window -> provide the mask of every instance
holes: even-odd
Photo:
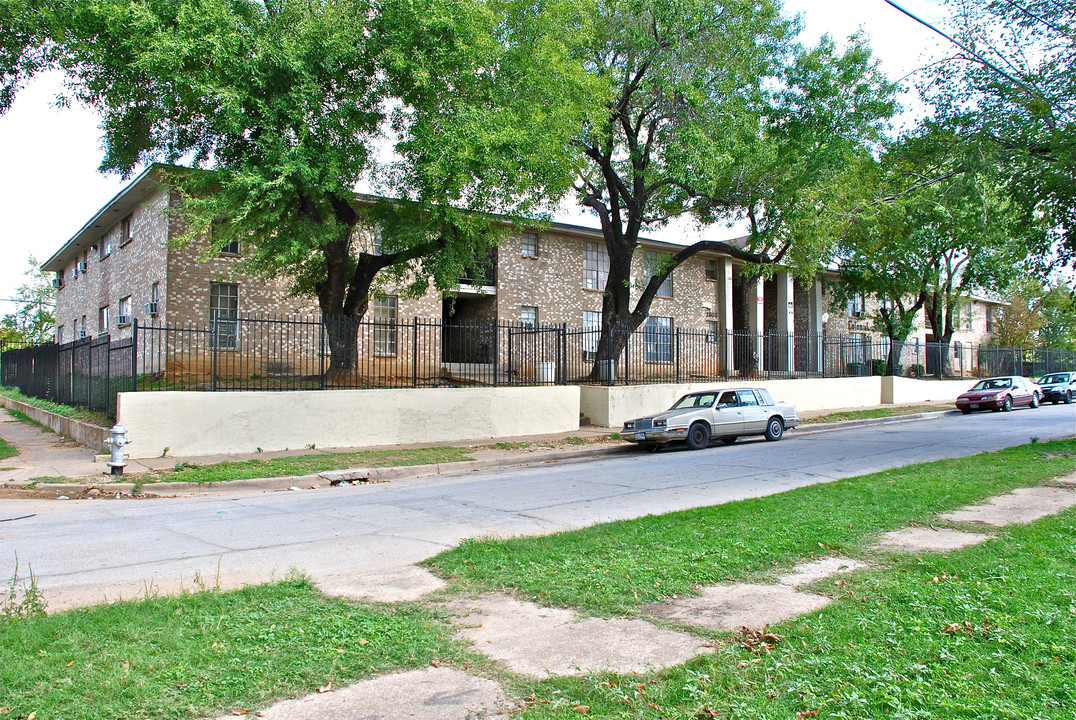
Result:
[[[986,328],[986,332],[990,333],[994,332],[995,314],[994,312],[995,308],[988,306],[985,309]]]
[[[584,360],[595,360],[600,337],[601,323],[601,312],[583,311],[583,337],[582,341]]]
[[[210,319],[214,329],[214,346],[218,348],[233,349],[237,347],[238,335],[238,308],[239,288],[238,284],[210,283]]]
[[[107,234],[99,239],[98,243],[99,255],[99,259],[102,260],[108,257],[111,253],[111,240]]]
[[[864,310],[864,295],[861,293],[855,293],[849,297],[847,303],[847,311],[848,317],[862,317]]]
[[[717,341],[719,330],[718,321],[708,320],[706,323],[706,342],[711,343],[716,343]]]
[[[523,232],[521,238],[521,254],[525,257],[538,257],[539,238],[538,234],[533,232]]]
[[[63,344],[64,340],[64,325],[59,325],[56,330],[56,344]]]
[[[220,251],[221,256],[241,256],[241,247],[240,242],[237,240],[229,243],[223,246]]]
[[[705,279],[715,281],[718,279],[718,264],[716,259],[707,259],[705,262]]]
[[[124,246],[134,239],[133,232],[132,216],[128,215],[120,222],[120,246]]]
[[[80,337],[79,332],[79,322],[78,318],[72,319],[72,331],[73,339],[77,339]]]
[[[99,308],[99,325],[98,332],[107,332],[109,325],[109,306],[106,306]]]
[[[973,330],[973,312],[972,305],[969,303],[964,306],[964,326],[965,330]]]
[[[740,406],[756,406],[758,403],[753,390],[741,390],[737,392]]]
[[[119,300],[117,321],[117,325],[125,325],[131,323],[131,296],[127,296]]]
[[[648,317],[645,322],[644,342],[645,362],[670,362],[672,358],[672,317]]]
[[[373,330],[374,354],[384,356],[397,354],[397,296],[389,296],[372,300],[370,304],[370,312],[372,321],[374,325]]]
[[[584,289],[604,290],[608,279],[609,263],[608,251],[603,243],[587,242],[584,247]]]
[[[524,328],[531,329],[536,329],[538,325],[538,308],[535,306],[521,306],[521,323]]]
[[[646,274],[646,283],[651,278],[658,275],[664,270],[666,262],[670,259],[668,255],[646,251],[644,254],[644,266]],[[673,297],[673,278],[671,270],[669,274],[658,288],[656,295],[659,297]]]

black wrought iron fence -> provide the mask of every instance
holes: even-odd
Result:
[[[218,319],[208,326],[132,324],[130,334],[114,339],[104,335],[63,344],[21,348],[0,347],[0,376],[4,385],[17,387],[27,394],[114,413],[118,391],[188,390],[207,391],[489,386],[602,383],[625,384],[883,375],[915,377],[968,378],[1007,374],[1037,375],[1076,368],[1076,352],[1051,349],[999,348],[958,343],[891,342],[857,335],[710,332],[692,329],[643,327],[634,332],[607,332],[598,329],[501,323],[455,324],[415,317],[407,322],[362,321],[268,316]]]

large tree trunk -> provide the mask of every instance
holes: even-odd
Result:
[[[752,377],[758,374],[759,363],[757,338],[750,330],[750,303],[755,303],[755,288],[759,275],[746,273],[741,270],[734,279],[733,316],[733,328],[732,341],[734,345],[733,353],[734,365],[741,377]]]

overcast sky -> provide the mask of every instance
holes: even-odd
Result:
[[[101,159],[99,118],[91,111],[76,107],[61,109],[51,107],[59,77],[43,76],[36,79],[21,92],[11,110],[0,118],[0,156],[3,160],[3,170],[0,174],[0,313],[12,312],[16,304],[6,301],[24,281],[31,254],[41,264],[53,254],[126,184],[120,177],[96,172]],[[840,40],[863,28],[889,77],[899,79],[925,64],[927,58],[939,52],[940,42],[929,31],[880,0],[784,0],[788,12],[802,13],[806,24],[804,40],[810,42],[825,32]],[[931,21],[940,21],[944,16],[938,0],[904,0],[900,5]],[[567,221],[591,224],[581,217],[564,217]]]

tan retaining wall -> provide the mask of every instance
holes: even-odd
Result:
[[[940,381],[934,380],[928,381],[899,377],[887,377],[882,377],[881,394],[881,403],[886,404],[899,404],[932,401],[955,401],[958,396],[969,389],[976,382],[975,378],[967,379]]]
[[[133,458],[159,457],[166,452],[176,457],[303,448],[313,444],[319,447],[365,447],[394,444],[459,442],[573,431],[579,428],[579,387],[543,386],[539,387],[268,392],[155,392],[121,393],[118,398],[118,415],[132,442],[127,448]]]
[[[0,396],[4,408],[20,412],[30,418],[60,435],[74,440],[78,443],[100,452],[109,452],[109,446],[104,442],[109,436],[109,429],[90,424],[55,414],[29,404]]]

